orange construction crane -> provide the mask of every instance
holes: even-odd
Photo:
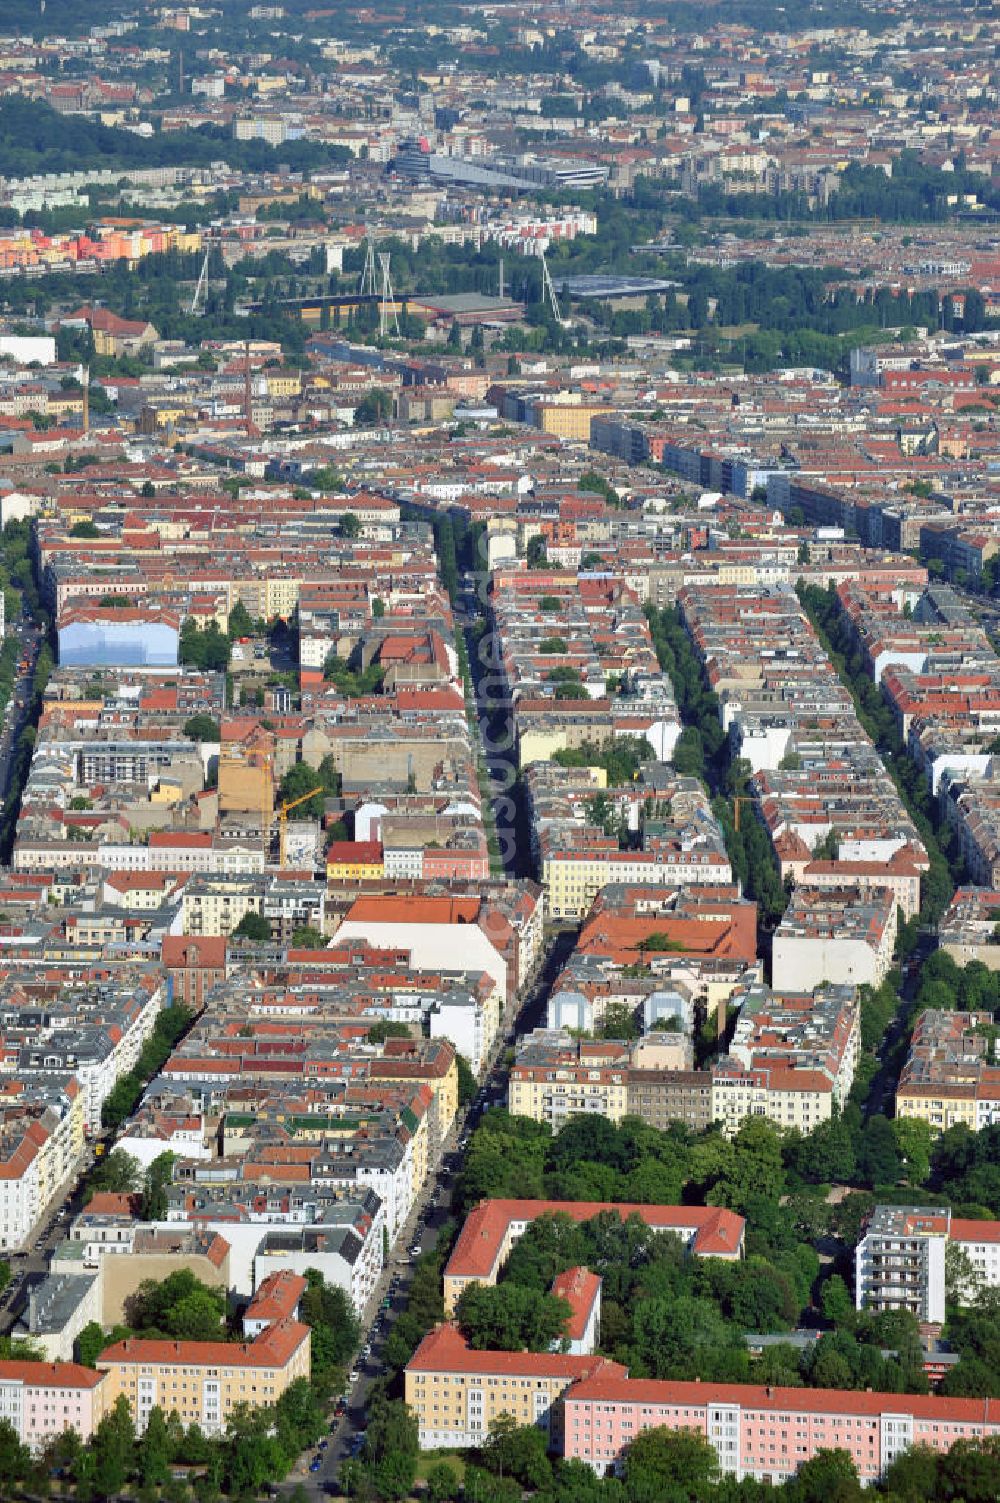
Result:
[[[317,794],[323,794],[326,790],[321,786],[316,786],[308,792],[295,799],[280,806],[276,812],[279,825],[279,865],[283,869],[286,864],[287,817],[290,811],[313,798]]]
[[[733,797],[732,801],[734,812],[734,831],[740,832],[740,809],[743,804],[752,804],[753,800],[751,797],[744,795]]]

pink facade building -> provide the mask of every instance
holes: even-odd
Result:
[[[22,1443],[34,1451],[42,1449],[47,1442],[65,1430],[72,1429],[86,1442],[90,1438],[103,1416],[104,1373],[72,1362],[51,1363],[12,1359],[0,1361],[0,1419],[7,1420],[15,1429]]]
[[[957,1441],[1000,1435],[1000,1401],[989,1399],[948,1399],[914,1395],[592,1377],[577,1382],[565,1395],[564,1455],[586,1461],[600,1476],[615,1469],[635,1436],[647,1428],[691,1429],[706,1437],[715,1448],[723,1474],[782,1483],[820,1450],[839,1448],[850,1453],[863,1483],[875,1483],[900,1453],[917,1444],[945,1452]]]

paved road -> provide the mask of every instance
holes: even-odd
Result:
[[[489,632],[477,639],[474,629],[478,623],[488,619],[484,575],[466,570],[462,575],[456,622],[464,637],[477,703],[477,716],[484,758],[493,788],[492,803],[498,838],[506,874],[512,877],[533,875],[530,832],[516,778],[518,770],[510,703],[503,693],[500,674],[494,666]]]
[[[896,1051],[907,1030],[923,963],[935,948],[936,940],[931,933],[921,933],[916,949],[906,963],[901,990],[902,1004],[891,1021],[878,1048],[879,1067],[872,1080],[865,1108],[866,1117],[888,1113],[892,1106],[898,1081],[898,1065]]]
[[[20,618],[9,626],[7,635],[17,639],[19,661],[28,656],[28,669],[17,677],[11,697],[0,722],[0,797],[6,798],[10,777],[13,753],[19,734],[28,721],[31,708],[30,689],[36,661],[42,642],[42,631],[30,621]]]
[[[370,1356],[357,1360],[358,1380],[352,1385],[347,1413],[333,1424],[325,1451],[306,1454],[288,1479],[287,1488],[304,1481],[312,1495],[330,1490],[341,1462],[359,1448],[365,1426],[366,1407],[373,1384],[385,1373],[380,1353],[395,1320],[405,1309],[416,1257],[408,1250],[418,1243],[423,1254],[435,1249],[442,1228],[450,1218],[467,1135],[477,1124],[483,1112],[505,1103],[507,1074],[505,1053],[518,1034],[536,1025],[556,974],[565,959],[573,937],[559,934],[546,950],[544,961],[515,1008],[509,1008],[504,1020],[503,1037],[496,1047],[477,1096],[446,1139],[436,1173],[429,1176],[362,1319],[362,1346],[370,1345]],[[307,1468],[314,1454],[322,1458],[320,1470],[311,1474]],[[381,1303],[388,1296],[392,1302],[389,1311],[382,1312]]]
[[[115,1136],[109,1131],[100,1139],[88,1144],[77,1174],[60,1188],[44,1210],[32,1237],[30,1251],[5,1255],[12,1271],[12,1282],[0,1297],[0,1334],[8,1334],[27,1305],[30,1288],[44,1279],[52,1251],[66,1238],[70,1222],[83,1208],[87,1177],[95,1162],[94,1149],[100,1141],[108,1152]]]

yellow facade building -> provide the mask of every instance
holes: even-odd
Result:
[[[221,1433],[238,1403],[257,1408],[273,1405],[294,1380],[310,1376],[310,1327],[288,1318],[267,1327],[254,1341],[240,1343],[127,1339],[104,1349],[97,1361],[97,1370],[106,1374],[104,1396],[106,1413],[123,1394],[129,1403],[137,1433],[144,1433],[151,1409],[158,1405],[166,1415],[176,1413],[184,1425],[196,1424],[207,1436]]]

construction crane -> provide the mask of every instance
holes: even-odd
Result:
[[[734,830],[739,833],[741,826],[741,816],[740,812],[743,805],[752,805],[754,801],[749,795],[740,795],[732,797],[732,802],[734,818]]]
[[[287,817],[289,812],[300,805],[307,802],[317,794],[323,794],[327,791],[320,785],[318,785],[308,792],[295,799],[280,806],[276,812],[279,826],[279,866],[284,869],[286,862],[287,825]]]

